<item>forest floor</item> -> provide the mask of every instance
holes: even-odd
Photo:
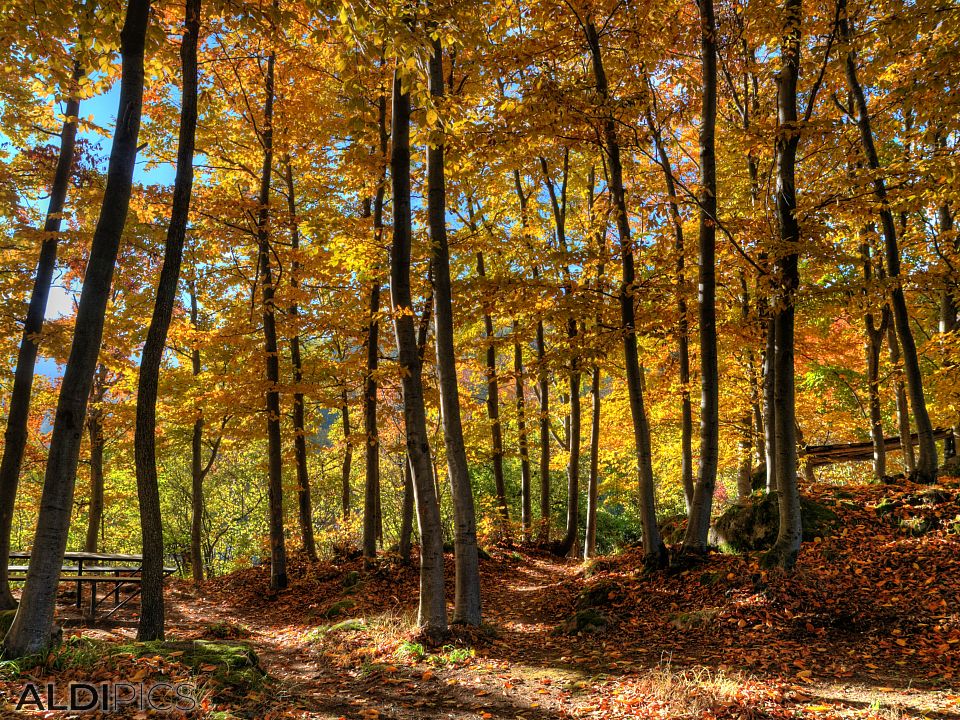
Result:
[[[267,676],[263,683],[218,681],[213,664],[187,668],[177,655],[127,653],[134,628],[67,628],[69,653],[50,657],[45,666],[4,671],[0,689],[11,703],[26,679],[191,678],[208,692],[200,716],[213,718],[426,719],[522,718],[528,720],[572,718],[960,718],[960,488],[955,481],[937,486],[818,486],[809,493],[836,512],[840,520],[803,548],[795,574],[760,570],[758,556],[715,554],[681,573],[641,573],[639,550],[599,559],[587,566],[531,549],[494,548],[481,567],[486,630],[453,636],[445,647],[425,647],[410,634],[419,583],[416,568],[388,558],[367,569],[359,559],[311,564],[294,559],[290,589],[271,594],[265,568],[254,568],[209,581],[198,590],[186,581],[174,581],[168,594],[168,637],[175,639],[216,639],[250,644]],[[578,610],[583,630],[573,627]],[[96,648],[85,657],[78,647]]]

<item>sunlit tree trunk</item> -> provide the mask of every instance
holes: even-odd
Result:
[[[515,340],[514,347],[514,371],[517,419],[521,474],[521,523],[524,540],[529,542],[531,535],[532,523],[531,476],[526,419],[524,372],[522,344]],[[516,338],[519,334],[519,322],[514,318],[513,325],[513,333]]]
[[[699,466],[683,547],[686,552],[705,553],[717,474],[719,431],[719,380],[716,323],[716,267],[717,184],[716,175],[715,134],[717,107],[717,44],[713,0],[698,0],[700,15],[700,40],[702,71],[702,107],[699,142],[700,154],[699,239],[699,329],[701,377],[700,442]]]
[[[927,409],[917,351],[913,335],[900,272],[900,253],[893,215],[889,206],[885,181],[878,171],[882,168],[875,146],[872,125],[868,110],[867,98],[858,78],[857,58],[848,17],[846,0],[840,0],[839,27],[841,40],[849,47],[845,60],[846,79],[854,102],[863,151],[869,168],[874,171],[873,186],[874,194],[880,206],[880,214],[885,253],[887,275],[892,284],[890,299],[894,324],[901,345],[903,365],[909,399],[914,421],[917,428],[919,452],[916,463],[916,476],[922,482],[934,482],[938,461],[932,426]]]
[[[626,375],[637,458],[640,514],[643,527],[643,545],[646,564],[650,567],[663,567],[668,558],[657,524],[649,424],[644,406],[642,373],[640,368],[636,329],[634,252],[627,210],[619,143],[616,131],[616,121],[608,108],[603,123],[603,140],[608,163],[609,185],[613,201],[620,244],[622,271],[620,301]],[[601,52],[599,35],[592,19],[588,19],[584,28],[591,55],[596,91],[604,105],[610,102],[608,85]]]
[[[105,394],[102,379],[106,371],[102,364],[96,372],[94,385],[87,416],[87,431],[90,450],[90,499],[87,529],[83,551],[97,554],[104,510],[104,445],[103,410],[101,406]]]
[[[17,604],[11,593],[6,559],[10,554],[12,523],[22,462],[28,435],[28,423],[33,381],[41,331],[56,263],[57,251],[63,211],[70,183],[71,170],[74,162],[77,124],[80,102],[75,98],[76,88],[72,85],[68,90],[63,122],[60,135],[60,149],[49,198],[43,236],[18,354],[12,392],[9,400],[2,459],[0,463],[0,560],[0,610],[15,608]],[[78,82],[83,75],[78,64],[74,68],[72,83]]]
[[[889,307],[884,306],[879,327],[873,312],[868,308],[864,314],[865,342],[865,352],[867,363],[868,409],[871,439],[873,446],[873,469],[877,479],[883,479],[886,474],[886,452],[879,384],[880,357],[883,339],[889,320]],[[860,245],[863,270],[865,293],[869,293],[873,277],[873,263],[870,242],[865,242]],[[867,235],[872,235],[872,227]]]
[[[149,0],[129,0],[120,39],[122,66],[118,116],[107,173],[107,180],[100,213],[92,241],[74,327],[73,339],[60,390],[49,449],[43,489],[29,567],[17,614],[3,641],[3,654],[7,659],[43,652],[50,644],[59,581],[68,535],[75,488],[77,465],[88,400],[100,349],[107,305],[121,236],[128,212],[138,145],[144,81],[144,47],[149,14]]]
[[[281,590],[288,586],[284,532],[281,418],[279,383],[279,355],[276,325],[275,289],[271,257],[272,253],[270,234],[270,197],[273,151],[273,121],[275,53],[271,52],[267,59],[266,76],[266,97],[262,130],[260,139],[264,155],[259,196],[259,208],[257,219],[258,251],[265,361],[266,399],[266,423],[268,446],[268,515],[270,534],[271,564],[271,590]]]
[[[797,215],[795,171],[800,132],[797,109],[797,87],[800,69],[802,0],[785,0],[783,26],[780,48],[781,62],[777,96],[778,126],[776,145],[776,208],[782,254],[777,257],[775,267],[779,288],[773,319],[775,338],[774,366],[775,370],[774,392],[775,400],[776,483],[778,495],[779,529],[776,542],[764,559],[766,563],[779,565],[789,569],[795,565],[802,537],[799,492],[797,480],[797,446],[795,408],[794,341],[795,309],[795,296],[799,283],[799,253],[800,229]]]
[[[647,125],[653,139],[658,162],[663,172],[674,236],[677,314],[677,341],[681,404],[681,481],[686,509],[689,515],[694,493],[692,449],[692,409],[690,389],[690,367],[688,313],[685,283],[685,264],[683,222],[679,207],[672,165],[663,140],[661,131],[649,106],[646,113]]]
[[[443,635],[447,630],[441,521],[431,462],[422,383],[422,364],[415,330],[410,283],[412,224],[410,197],[410,95],[402,89],[399,72],[395,72],[393,83],[391,177],[394,204],[393,243],[391,249],[391,301],[401,374],[407,451],[412,471],[421,541],[420,594],[418,624],[430,635]]]
[[[481,624],[480,584],[477,543],[476,515],[462,428],[454,335],[454,324],[449,251],[446,223],[446,191],[443,132],[441,128],[436,130],[427,150],[428,222],[433,255],[434,323],[441,410],[448,473],[454,509],[455,581],[455,598],[453,622],[476,626]],[[430,65],[429,87],[432,100],[440,104],[444,93],[443,56],[439,39],[434,39]],[[506,501],[503,492],[502,444],[498,418],[495,414],[494,438],[495,470],[499,470],[497,491],[504,510]],[[494,378],[493,391],[496,398],[496,382]]]

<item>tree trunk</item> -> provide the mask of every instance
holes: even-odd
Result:
[[[268,482],[268,515],[270,534],[271,566],[271,589],[277,591],[287,587],[286,554],[284,532],[281,418],[279,383],[279,356],[276,325],[275,288],[272,274],[270,230],[270,193],[273,153],[273,118],[275,53],[271,52],[267,59],[265,108],[260,140],[264,154],[259,195],[259,209],[257,219],[259,273],[262,290],[261,299],[264,343],[266,391],[265,398],[269,477]]]
[[[290,340],[291,361],[294,385],[293,402],[293,419],[294,443],[297,483],[298,517],[304,551],[311,560],[318,560],[313,524],[311,491],[306,443],[305,412],[299,319],[300,314],[298,304],[295,300],[289,307],[288,312],[293,331]],[[284,161],[291,243],[294,258],[292,262],[290,283],[295,297],[300,285],[300,265],[297,255],[300,245],[299,225],[291,158],[287,156]],[[346,494],[344,500],[344,516],[349,514],[349,458],[353,448],[348,443],[345,461],[346,481]],[[345,422],[345,438],[349,433],[349,423],[348,418]]]
[[[103,400],[102,393],[99,393],[100,397],[91,397],[91,402],[96,404],[88,410],[87,423],[88,436],[90,447],[90,499],[87,529],[84,547],[84,552],[97,554],[102,523],[104,507],[104,442],[102,416],[102,408],[97,404]],[[96,387],[93,394],[98,394]]]
[[[911,431],[910,415],[906,387],[904,380],[900,346],[893,323],[887,325],[887,335],[889,360],[892,367],[891,375],[894,392],[898,432],[901,438],[906,438],[901,446],[902,454],[902,461],[906,474],[911,475],[916,469],[915,451]]]
[[[362,546],[364,558],[371,559],[376,556],[377,538],[382,536],[380,521],[380,453],[378,419],[378,383],[376,375],[379,361],[379,320],[381,287],[379,278],[375,277],[371,283],[368,306],[369,314],[366,341],[366,368],[364,384],[365,479]],[[373,219],[374,241],[378,249],[382,246],[384,229],[383,216],[386,177],[385,168],[378,181],[373,203]],[[386,157],[389,139],[386,116],[386,98],[381,94],[378,98],[379,149],[382,157]],[[405,558],[409,560],[409,544]],[[401,537],[401,555],[403,542]]]
[[[17,604],[10,591],[7,561],[11,548],[11,532],[20,472],[27,439],[30,402],[40,335],[55,267],[62,214],[70,183],[71,170],[74,162],[79,100],[71,97],[77,90],[70,86],[60,138],[61,144],[50,194],[44,228],[44,233],[17,359],[12,392],[9,401],[2,459],[0,463],[0,559],[0,610],[13,609]],[[77,82],[83,76],[78,63],[74,68],[73,81]]]
[[[699,135],[701,180],[699,204],[699,325],[701,380],[700,445],[699,469],[683,545],[684,552],[705,553],[717,475],[719,427],[719,382],[716,322],[716,224],[717,218],[715,136],[717,105],[717,45],[713,0],[698,0],[700,15],[702,76],[702,116]]]
[[[648,105],[646,113],[647,124],[653,138],[659,164],[663,172],[674,235],[674,248],[676,255],[676,297],[678,317],[677,332],[679,374],[681,397],[681,481],[686,509],[689,516],[694,493],[692,450],[692,409],[690,389],[690,370],[688,312],[685,285],[685,264],[683,222],[678,203],[672,165],[659,128]]]
[[[538,320],[537,324],[535,345],[537,357],[539,414],[539,443],[540,447],[539,462],[540,488],[540,512],[541,522],[540,537],[546,543],[550,536],[551,514],[550,442],[549,379],[545,356],[546,352],[543,320]]]
[[[954,332],[958,328],[957,283],[956,278],[947,280],[941,294],[939,329],[941,333]],[[953,217],[949,205],[945,203],[938,209],[938,218],[941,238],[948,239],[953,232]],[[955,251],[960,252],[960,236],[955,236],[952,241]]]
[[[392,116],[393,139],[391,158],[391,176],[394,204],[393,243],[391,249],[391,305],[401,371],[407,453],[411,463],[421,541],[420,594],[418,623],[428,635],[441,636],[447,631],[441,519],[431,463],[422,382],[422,364],[417,341],[410,284],[412,225],[410,198],[410,95],[402,89],[399,72],[395,71],[393,85]]]
[[[875,317],[872,311],[867,310],[864,315],[865,337],[865,350],[867,366],[868,403],[871,439],[873,444],[873,470],[877,478],[881,480],[886,476],[886,450],[882,420],[882,410],[879,386],[880,355],[884,333],[889,322],[889,308],[884,305],[880,326],[876,326]],[[863,242],[861,246],[865,294],[868,293],[873,279],[871,249],[869,242]]]
[[[639,361],[635,316],[635,283],[634,252],[626,203],[619,144],[614,117],[608,112],[604,120],[603,134],[604,146],[608,161],[609,184],[614,206],[621,252],[622,274],[619,297],[620,301],[626,375],[638,466],[638,484],[645,562],[648,567],[663,567],[667,562],[667,554],[657,524],[649,425],[644,405],[641,368]],[[604,105],[609,102],[608,85],[602,58],[598,32],[592,19],[588,19],[585,29],[587,41],[590,48],[596,91]]]
[[[503,453],[502,431],[499,415],[499,386],[497,374],[495,336],[493,322],[486,301],[484,301],[483,320],[486,345],[485,356],[485,367],[487,382],[486,408],[491,427],[491,458],[498,509],[501,519],[501,533],[504,538],[509,538],[510,533],[508,524],[509,518],[503,467]],[[477,272],[480,279],[486,278],[483,252],[477,252]]]
[[[588,500],[584,547],[584,560],[594,557],[596,553],[597,517],[598,504],[599,462],[601,406],[600,390],[601,384],[601,372],[599,366],[594,366],[592,370],[591,387],[591,399],[592,403],[589,466]]]
[[[864,153],[869,168],[874,171],[873,190],[880,207],[881,224],[883,232],[887,274],[891,282],[890,301],[896,332],[902,348],[903,364],[909,398],[917,430],[919,451],[915,472],[920,482],[933,482],[936,478],[938,460],[932,425],[927,410],[916,345],[913,336],[900,273],[900,254],[894,218],[889,207],[885,182],[879,171],[882,167],[874,144],[873,131],[866,96],[858,78],[857,61],[847,14],[846,0],[839,0],[839,27],[841,40],[849,47],[845,60],[846,79],[856,107],[857,121]]]
[[[764,300],[766,317],[765,324],[765,343],[762,362],[763,366],[762,390],[764,435],[764,448],[766,471],[766,493],[771,493],[777,490],[777,474],[776,417],[777,408],[775,397],[776,373],[775,363],[776,343],[776,325],[774,321],[774,304],[768,300]]]
[[[433,253],[434,318],[436,338],[437,370],[448,473],[454,510],[455,578],[455,598],[453,622],[474,626],[481,625],[481,605],[477,542],[476,515],[461,421],[458,381],[454,340],[454,324],[449,252],[446,223],[446,196],[443,131],[442,127],[436,130],[427,149],[428,218],[429,232]],[[442,48],[439,39],[434,39],[430,65],[429,87],[432,100],[438,105],[442,102],[444,89]],[[506,508],[503,494],[502,441],[498,419],[494,428],[494,445],[496,470],[499,463],[498,498]]]
[[[121,236],[128,212],[138,145],[144,78],[144,46],[149,13],[149,0],[129,0],[121,36],[122,71],[118,115],[102,205],[92,242],[77,313],[70,353],[62,380],[49,450],[39,515],[30,562],[18,612],[3,642],[4,657],[14,658],[41,652],[50,645],[57,590],[68,535],[75,487],[77,464],[87,405],[101,343],[106,310]]]
[[[200,0],[187,0],[181,51],[183,82],[177,165],[170,221],[167,234],[163,261],[153,314],[141,358],[136,405],[135,458],[143,549],[141,592],[141,610],[137,638],[141,641],[163,640],[165,615],[163,592],[163,530],[156,462],[156,406],[160,369],[177,293],[193,183],[193,159],[197,119],[197,82],[198,76],[197,53],[200,19]]]
[[[204,580],[204,569],[202,543],[202,518],[204,509],[202,463],[202,446],[204,423],[202,408],[198,408],[198,414],[193,426],[191,441],[191,563],[193,580],[197,585]],[[198,328],[199,316],[195,284],[192,280],[189,289],[191,322],[195,332]],[[191,352],[192,373],[195,379],[202,373],[200,349],[194,347]]]
[[[776,542],[764,559],[765,564],[776,564],[788,569],[795,566],[802,537],[799,492],[797,480],[797,446],[795,408],[794,346],[795,296],[799,283],[799,255],[800,229],[797,215],[795,171],[800,129],[797,112],[797,86],[800,66],[802,11],[802,0],[784,0],[784,21],[781,42],[781,67],[777,92],[778,130],[776,144],[776,210],[783,255],[776,259],[776,275],[779,281],[779,295],[774,313],[775,343],[774,361],[775,375],[774,389],[776,412],[775,426],[776,440],[776,481],[778,493],[779,529]]]
[[[345,444],[344,455],[341,467],[341,502],[343,517],[348,518],[350,514],[351,492],[350,476],[352,467],[353,447],[350,437],[352,431],[350,423],[349,404],[349,398],[345,385],[341,393],[341,413],[343,432]]]
[[[414,501],[414,492],[409,459],[405,457],[403,475],[404,481],[401,514],[401,522],[399,543],[398,547],[401,558],[404,562],[409,562],[411,553]]]
[[[514,346],[514,371],[518,436],[518,443],[520,455],[521,475],[521,523],[524,541],[530,542],[532,527],[531,476],[529,456],[529,443],[527,434],[525,396],[523,355],[521,342],[515,341]],[[515,338],[519,336],[519,324],[515,318],[513,324],[513,333]]]

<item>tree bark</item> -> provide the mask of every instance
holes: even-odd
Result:
[[[411,553],[414,504],[414,493],[409,459],[405,457],[403,475],[404,480],[401,513],[401,522],[399,543],[398,547],[401,558],[404,562],[409,562]]]
[[[491,431],[491,458],[498,510],[501,520],[501,533],[504,538],[509,538],[509,516],[503,467],[503,449],[502,430],[499,414],[499,385],[496,364],[496,349],[493,322],[486,301],[484,301],[483,320],[486,345],[485,356],[485,368],[487,383],[486,407]],[[477,252],[477,274],[481,280],[486,278],[483,252]]]
[[[840,37],[849,49],[846,55],[845,64],[847,83],[854,101],[863,150],[869,168],[874,171],[873,190],[880,207],[881,226],[883,233],[887,275],[891,282],[890,301],[896,332],[901,345],[908,394],[917,430],[919,451],[915,472],[920,482],[935,482],[938,462],[932,424],[927,410],[917,350],[912,331],[900,273],[900,254],[895,223],[888,201],[885,182],[879,172],[881,165],[874,143],[873,131],[866,96],[859,80],[857,66],[857,54],[854,48],[847,10],[846,0],[838,0],[840,10],[838,14]]]
[[[481,625],[481,605],[477,542],[476,515],[462,428],[454,337],[450,259],[446,223],[446,194],[443,127],[436,129],[427,150],[428,223],[433,255],[433,286],[437,365],[442,420],[449,480],[454,510],[455,580],[455,597],[453,622],[474,626]],[[444,93],[443,58],[440,39],[434,39],[430,62],[429,89],[433,103],[440,104]],[[503,490],[502,441],[498,418],[494,427],[495,470],[499,467],[498,499],[505,511],[505,495]],[[485,326],[489,327],[489,316],[485,316]],[[493,393],[497,389],[494,378]],[[497,456],[498,442],[501,451]]]
[[[257,217],[258,253],[264,345],[266,390],[265,395],[266,425],[268,445],[268,512],[271,558],[271,590],[283,590],[288,584],[284,532],[281,418],[279,383],[279,356],[276,325],[275,288],[272,273],[270,230],[270,194],[273,154],[273,121],[275,53],[271,52],[267,59],[264,117],[260,140],[264,154],[259,195],[259,209]]]
[[[864,315],[865,337],[865,350],[867,365],[868,404],[871,438],[873,445],[873,470],[877,478],[882,480],[886,475],[886,450],[882,420],[882,409],[879,388],[880,353],[881,353],[883,337],[889,322],[889,313],[888,306],[884,305],[880,325],[877,326],[874,314],[868,309]],[[861,254],[863,269],[865,292],[868,292],[873,279],[873,264],[870,244],[865,242],[861,244]]]
[[[681,481],[686,509],[689,516],[693,500],[694,492],[692,449],[692,409],[690,387],[690,372],[688,311],[685,286],[685,264],[683,222],[679,207],[671,160],[665,147],[660,129],[656,124],[649,104],[646,113],[647,124],[653,139],[658,161],[663,173],[674,234],[674,250],[676,254],[675,270],[676,274],[677,332],[679,376],[681,392]]]
[[[293,395],[293,419],[294,443],[297,483],[298,517],[304,550],[309,558],[314,561],[318,559],[313,524],[311,489],[306,442],[305,415],[305,401],[302,384],[303,380],[299,320],[300,313],[298,303],[293,301],[288,312],[293,328],[290,344],[291,362],[295,389]],[[296,257],[300,244],[299,226],[292,164],[289,155],[285,160],[285,176],[291,240],[291,249],[294,254],[291,270],[291,287],[296,295],[300,284],[300,264]],[[349,477],[352,448],[348,440],[347,451],[344,462],[345,481],[345,493],[343,499],[344,516],[349,515]],[[345,414],[344,427],[345,437],[349,435],[349,418]],[[344,412],[347,412],[346,394],[344,390]]]
[[[187,0],[185,7],[184,33],[181,46],[181,58],[183,81],[177,164],[170,221],[167,233],[164,256],[153,314],[142,353],[138,383],[134,445],[143,550],[141,593],[141,610],[137,638],[141,641],[163,640],[165,616],[163,592],[163,530],[156,462],[156,406],[160,369],[177,293],[193,183],[193,159],[197,119],[198,73],[197,54],[200,20],[200,0]]]
[[[61,144],[50,194],[44,227],[44,233],[17,358],[12,392],[9,401],[2,459],[0,463],[0,558],[5,559],[0,564],[0,610],[13,609],[17,604],[11,593],[6,559],[10,554],[12,524],[21,467],[28,435],[28,423],[33,380],[40,336],[56,262],[58,243],[63,211],[70,183],[70,176],[74,161],[78,118],[80,103],[75,97],[76,87],[70,87],[60,136]],[[83,76],[79,64],[74,65],[73,81],[77,82]]]
[[[764,448],[766,471],[766,493],[777,492],[777,474],[776,417],[777,409],[775,396],[776,376],[775,358],[776,348],[776,325],[774,321],[774,305],[769,299],[765,299],[765,343],[762,362],[763,373],[762,384],[763,417],[764,423]]]
[[[87,529],[83,552],[97,553],[102,523],[104,507],[104,452],[103,411],[100,405],[104,397],[104,387],[95,381],[94,387],[87,416],[87,427],[90,450],[90,499]],[[97,376],[106,371],[102,366],[97,370]]]
[[[600,395],[601,381],[601,372],[599,366],[594,366],[591,375],[591,427],[589,461],[588,501],[584,546],[584,559],[589,559],[595,556],[596,552],[597,518],[598,500],[600,431],[601,409],[601,399]]]
[[[369,315],[365,344],[367,357],[364,384],[365,478],[362,545],[364,558],[371,559],[376,556],[376,548],[380,527],[380,452],[378,418],[378,381],[376,376],[379,359],[379,321],[381,288],[379,279],[375,277],[371,283],[368,305]],[[386,167],[379,178],[373,201],[373,225],[375,245],[378,249],[382,247],[384,230],[383,213],[385,193]],[[389,138],[386,115],[386,98],[382,93],[378,98],[379,149],[382,158],[386,159]],[[405,559],[409,559],[409,547]],[[403,542],[401,537],[401,551]]]
[[[88,401],[101,343],[106,310],[121,236],[128,212],[138,145],[144,78],[144,46],[149,13],[149,0],[129,0],[121,36],[122,69],[118,116],[108,168],[106,188],[88,259],[76,320],[70,353],[62,380],[52,434],[31,559],[17,614],[3,642],[4,657],[14,658],[41,652],[49,646],[56,604],[56,596],[69,529],[75,486],[78,457]]]
[[[663,567],[667,562],[667,554],[657,523],[649,425],[644,404],[642,381],[636,332],[635,305],[636,288],[633,245],[627,209],[619,142],[616,131],[616,122],[611,109],[607,107],[603,125],[603,140],[608,162],[609,184],[613,200],[621,252],[622,274],[619,298],[621,310],[626,377],[638,464],[638,484],[645,562],[648,567]],[[585,32],[590,51],[596,91],[605,106],[610,102],[608,87],[597,29],[592,19],[587,19]]]
[[[351,488],[350,479],[352,466],[353,446],[350,437],[352,431],[350,422],[349,399],[346,387],[344,386],[341,393],[341,417],[345,444],[344,455],[341,467],[341,504],[343,517],[348,518],[350,514],[351,494]]]
[[[700,454],[698,473],[683,546],[683,551],[701,554],[706,552],[718,463],[719,419],[719,382],[716,321],[716,240],[717,192],[715,142],[717,103],[717,45],[713,0],[698,0],[700,16],[702,78],[702,108],[699,140],[701,183],[699,202],[699,326],[701,381]]]
[[[417,341],[410,284],[412,225],[410,198],[410,94],[402,89],[399,71],[395,71],[393,82],[391,176],[394,204],[393,243],[391,249],[391,301],[399,363],[401,371],[407,453],[411,464],[421,541],[420,566],[420,593],[418,623],[429,636],[441,636],[447,631],[441,520],[430,455],[422,382],[422,364]]]
[[[957,300],[958,284],[956,279],[948,279],[941,294],[939,329],[941,333],[955,332],[958,326],[958,311]],[[949,204],[943,203],[938,210],[938,218],[940,237],[949,239],[954,230],[953,216]],[[960,236],[954,236],[952,242],[955,251],[960,253]]]
[[[797,110],[797,88],[800,66],[802,11],[802,0],[784,0],[784,21],[780,46],[781,62],[777,96],[778,128],[776,143],[776,211],[782,248],[776,260],[776,275],[779,281],[778,296],[773,318],[775,334],[774,366],[775,370],[774,390],[776,411],[775,425],[776,441],[776,479],[778,495],[779,529],[776,542],[764,559],[765,563],[791,569],[795,565],[802,537],[799,492],[797,480],[797,446],[795,408],[794,346],[795,296],[799,283],[799,255],[800,229],[797,215],[795,172],[800,133]]]
[[[527,433],[523,355],[522,344],[518,341],[514,341],[514,371],[519,450],[520,456],[521,482],[521,524],[524,541],[530,542],[532,527],[531,476],[529,454],[529,443]],[[519,322],[514,318],[513,323],[513,333],[515,338],[519,336]]]
[[[537,358],[539,416],[539,440],[540,512],[541,522],[540,537],[546,543],[550,538],[551,515],[550,441],[549,373],[546,364],[546,353],[544,325],[542,319],[538,319],[536,331],[535,346]]]

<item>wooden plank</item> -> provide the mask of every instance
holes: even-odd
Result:
[[[803,448],[800,454],[811,464],[815,466],[830,464],[841,462],[865,461],[873,459],[873,444],[871,440],[866,442],[819,445],[808,445]],[[891,451],[902,449],[901,436],[884,437],[884,446],[886,450]],[[935,440],[953,438],[953,433],[951,429],[934,429],[934,436]],[[918,443],[918,436],[915,432],[911,437],[912,444]]]

